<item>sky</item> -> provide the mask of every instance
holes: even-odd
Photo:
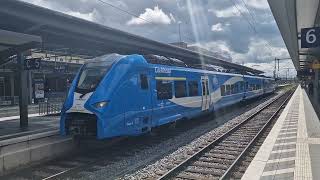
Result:
[[[216,52],[228,58],[231,58],[233,62],[264,71],[269,76],[273,76],[274,64],[274,58],[287,58],[289,55],[267,2],[267,0],[22,0],[27,2],[97,23],[165,43],[177,42],[180,41],[179,30],[180,25],[180,31],[181,39],[191,45],[196,45],[211,51]],[[289,76],[295,76],[296,74],[291,60],[280,62],[280,68],[279,75],[284,77],[289,68]]]

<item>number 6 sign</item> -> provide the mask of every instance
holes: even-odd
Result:
[[[314,27],[312,28],[307,28],[301,29],[301,48],[311,48],[320,46],[320,27]]]

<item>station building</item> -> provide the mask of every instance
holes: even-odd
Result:
[[[27,80],[29,97],[29,103],[33,103],[39,101],[43,101],[45,97],[53,101],[63,101],[69,86],[78,70],[80,66],[87,60],[80,57],[69,55],[59,55],[52,53],[32,52],[25,58],[41,58],[41,68],[36,70],[32,70],[28,71],[28,76]],[[13,58],[10,62],[4,65],[0,69],[0,106],[7,105],[13,105],[18,104],[18,86],[19,88],[18,74],[16,69],[17,61]]]

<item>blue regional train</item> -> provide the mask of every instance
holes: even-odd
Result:
[[[148,132],[153,128],[169,123],[191,118],[198,116],[205,113],[209,113],[244,100],[270,93],[275,90],[274,79],[260,76],[246,75],[221,72],[200,68],[191,68],[186,66],[183,62],[176,59],[153,55],[129,55],[109,54],[94,59],[83,65],[73,81],[65,102],[61,112],[60,129],[61,135],[75,134],[89,136],[94,136],[98,139],[111,138],[111,137],[137,135]]]

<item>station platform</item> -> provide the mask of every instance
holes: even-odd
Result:
[[[6,139],[14,138],[29,135],[34,134],[51,131],[58,131],[59,126],[59,122],[60,116],[41,116],[37,117],[29,117],[29,121],[28,126],[27,128],[20,128],[20,123],[19,119],[13,119],[1,121],[2,118],[0,118],[0,141]]]
[[[1,122],[3,118],[4,120],[4,117],[19,117],[19,106],[0,106],[0,120]],[[29,114],[34,116],[35,115],[39,112],[39,105],[34,104],[32,105],[28,105],[28,112]]]
[[[320,122],[312,105],[304,89],[303,90],[299,85],[285,108],[257,153],[241,179],[249,180],[257,179],[264,180],[274,180],[297,179],[320,179]]]
[[[59,156],[61,156],[72,151],[75,145],[71,137],[61,136],[59,134],[59,124],[60,116],[41,116],[29,118],[29,124],[28,128],[21,129],[19,124],[19,119],[0,121],[0,176],[5,174],[17,168],[24,167],[33,163],[38,163]]]

